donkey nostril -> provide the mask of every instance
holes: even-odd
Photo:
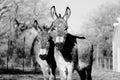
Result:
[[[60,43],[61,46],[63,46],[63,43]]]
[[[55,47],[59,47],[59,43],[54,44],[57,46]]]
[[[63,43],[56,43],[55,45],[58,49],[62,49],[63,45]]]

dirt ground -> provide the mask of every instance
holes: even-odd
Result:
[[[120,73],[109,71],[105,71],[96,70],[92,71],[92,74],[93,80],[120,80]],[[36,75],[31,74],[27,74],[25,75],[21,74],[17,75],[18,74],[14,75],[16,74],[12,75],[8,74],[1,74],[0,76],[0,80],[42,80],[44,79],[40,77],[42,77],[42,75],[34,74]],[[73,80],[80,80],[78,74],[74,73]],[[59,79],[57,78],[57,80],[61,80]]]
[[[116,72],[108,71],[104,71],[96,70],[92,72],[93,80],[120,80],[120,73]]]

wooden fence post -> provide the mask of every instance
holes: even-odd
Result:
[[[24,39],[23,50],[24,55],[23,60],[23,73],[25,70],[24,71],[25,67],[24,69],[25,65],[25,60],[24,62],[25,56],[25,36]]]
[[[97,51],[96,59],[96,63],[98,69],[99,67],[99,60],[100,62],[99,55],[99,45],[97,45],[97,50],[96,53]]]

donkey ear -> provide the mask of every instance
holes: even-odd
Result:
[[[52,27],[49,27],[48,29],[48,33],[50,33],[52,31]]]
[[[54,28],[53,23],[52,23],[50,27],[48,29],[48,33],[50,33],[53,29]]]
[[[63,18],[67,21],[71,14],[71,11],[69,7],[66,7],[66,10],[64,15]]]
[[[53,19],[57,19],[58,17],[57,13],[56,12],[55,6],[53,6],[52,5],[51,10],[50,12]]]
[[[33,24],[33,25],[36,31],[37,29],[38,32],[43,31],[41,27],[39,25],[37,20],[35,20]]]

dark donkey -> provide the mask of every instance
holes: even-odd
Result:
[[[34,26],[35,28],[38,32],[38,34],[35,38],[32,44],[31,53],[32,54],[36,55],[35,56],[35,59],[40,66],[43,73],[44,79],[47,80],[48,77],[49,79],[50,80],[55,79],[55,75],[56,63],[54,57],[54,42],[52,41],[52,37],[50,37],[49,30],[50,28],[45,27],[47,26],[40,27],[37,21],[35,19]]]
[[[61,78],[63,80],[71,80],[72,78],[72,74],[74,70],[76,70],[80,76],[81,80],[92,80],[91,74],[93,58],[93,45],[86,39],[84,38],[86,37],[81,37],[73,35],[67,32],[68,27],[67,22],[68,19],[71,13],[71,11],[69,7],[66,8],[66,11],[64,16],[62,18],[60,13],[58,16],[55,9],[55,7],[54,5],[51,9],[51,13],[52,17],[54,20],[52,24],[51,31],[52,29],[53,39],[53,40],[55,44],[54,55],[57,65],[58,68],[60,72]]]

